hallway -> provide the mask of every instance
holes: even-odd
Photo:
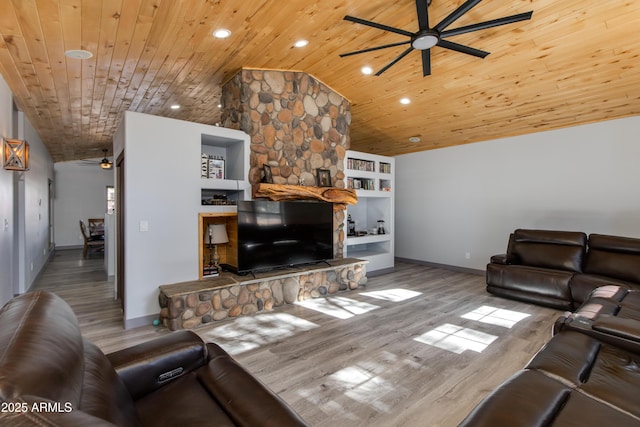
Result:
[[[104,257],[100,254],[92,254],[86,259],[82,259],[82,249],[57,249],[52,258],[34,284],[32,290],[47,290],[55,293],[67,301],[76,313],[83,335],[107,353],[135,344],[152,339],[169,331],[161,327],[146,326],[127,330],[122,329],[122,312],[119,301],[115,299],[115,283],[108,281],[104,269]]]

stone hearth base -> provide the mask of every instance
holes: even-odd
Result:
[[[356,289],[360,285],[366,283],[366,261],[350,258],[345,258],[309,267],[285,269],[256,274],[255,279],[252,275],[240,276],[225,272],[219,277],[195,281],[160,286],[159,302],[160,306],[160,320],[169,330],[192,329],[216,321],[263,311],[270,311],[279,306],[348,290]]]

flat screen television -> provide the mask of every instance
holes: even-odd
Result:
[[[278,202],[263,200],[239,201],[237,209],[238,215],[238,274],[324,261],[333,258],[333,204],[324,202],[304,201],[290,201]]]

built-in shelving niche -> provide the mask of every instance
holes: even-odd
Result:
[[[247,166],[245,141],[240,139],[235,139],[215,135],[201,134],[201,154],[218,158],[224,159],[224,175],[223,179],[201,177],[201,205],[206,206],[228,206],[237,204],[238,201],[246,200],[248,184],[247,179]]]

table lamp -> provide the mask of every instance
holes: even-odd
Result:
[[[229,242],[225,224],[209,224],[208,229],[208,234],[210,254],[209,259],[209,265],[215,265],[217,268],[219,265],[220,257],[218,253],[217,246],[219,244],[227,243]],[[213,253],[211,250],[213,245]]]

